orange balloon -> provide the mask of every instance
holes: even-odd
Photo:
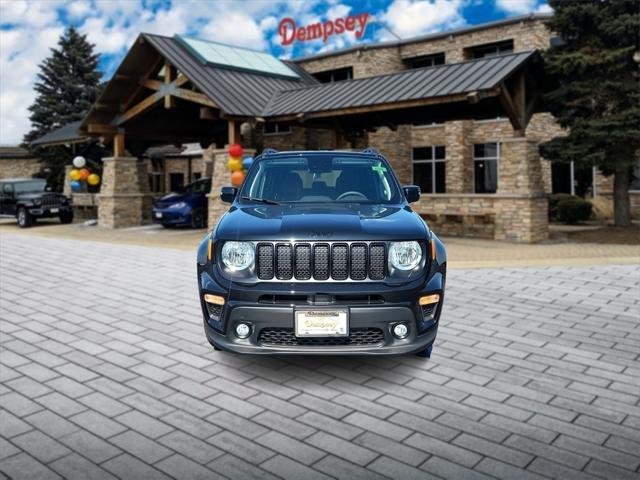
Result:
[[[90,173],[88,169],[84,168],[80,170],[80,180],[82,180],[84,181],[89,177]]]
[[[237,170],[232,173],[231,178],[232,185],[238,187],[241,185],[244,180],[245,176],[245,173],[241,170]]]

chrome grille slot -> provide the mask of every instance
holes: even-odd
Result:
[[[58,197],[53,195],[46,195],[48,196],[43,196],[41,200],[41,206],[45,208],[55,208],[60,207],[61,203]]]
[[[379,281],[385,278],[387,271],[386,245],[381,242],[373,243],[361,242],[311,243],[261,242],[256,244],[256,275],[259,280],[330,281],[363,281],[372,280]]]

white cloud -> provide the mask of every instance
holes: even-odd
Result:
[[[465,21],[462,11],[464,4],[462,0],[394,0],[384,14],[378,16],[378,20],[382,21],[391,31],[403,38],[464,26]],[[389,34],[382,34],[384,39],[390,38]]]
[[[530,13],[538,9],[538,0],[496,0],[496,8],[500,10],[504,11],[510,14],[521,14]]]
[[[244,13],[238,12],[232,12],[222,16],[216,16],[200,31],[200,38],[261,50],[266,48],[267,44],[263,32],[255,19]]]

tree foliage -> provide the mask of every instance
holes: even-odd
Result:
[[[56,48],[52,48],[50,56],[39,65],[38,79],[35,85],[36,99],[29,109],[32,128],[24,137],[24,145],[30,149],[30,142],[53,130],[71,122],[80,120],[95,101],[99,93],[101,74],[98,70],[99,55],[94,52],[94,45],[88,42],[86,35],[82,35],[74,28],[70,26],[59,40]],[[33,154],[43,159],[41,176],[48,179],[52,186],[61,188],[64,177],[64,165],[70,154],[59,147],[31,149]]]
[[[568,134],[541,144],[541,153],[546,159],[598,166],[605,174],[615,173],[614,192],[616,223],[628,223],[628,188],[631,168],[637,162],[640,149],[640,88],[639,63],[640,2],[636,0],[549,0],[555,14],[548,22],[548,28],[562,40],[559,44],[549,49],[544,55],[545,67],[549,82],[544,97],[545,105],[562,127],[568,129]]]

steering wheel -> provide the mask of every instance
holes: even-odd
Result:
[[[343,199],[343,197],[354,196],[360,197],[361,198],[365,200],[369,200],[368,199],[363,193],[356,191],[348,191],[343,193],[336,198],[336,201],[339,201]]]

